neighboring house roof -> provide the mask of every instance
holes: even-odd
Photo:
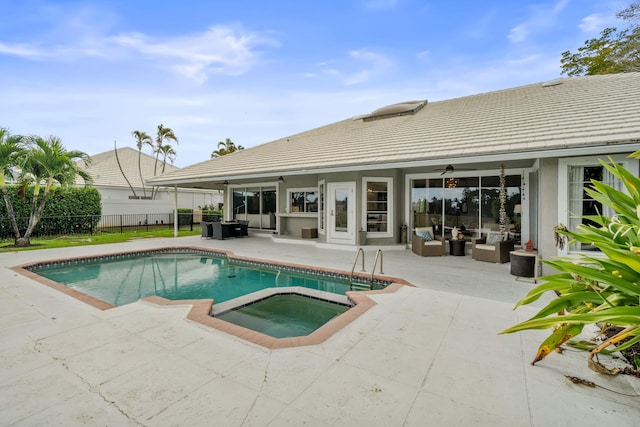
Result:
[[[80,168],[88,172],[92,176],[94,186],[129,187],[119,167],[114,149],[113,150],[91,156],[91,164],[87,167],[83,161],[76,162]],[[135,189],[142,188],[142,183],[138,166],[138,150],[129,147],[117,148],[118,158],[126,177]],[[140,154],[140,167],[144,181],[154,176],[154,168],[156,164],[155,157],[142,153]],[[165,167],[166,174],[180,169],[167,163]],[[161,158],[157,163],[157,175],[160,175],[163,165]],[[77,178],[76,183],[82,186],[85,182]]]
[[[640,73],[618,74],[564,78],[546,82],[449,100],[425,103],[413,101],[382,108],[371,114],[348,119],[206,161],[148,180],[155,184],[183,184],[237,177],[247,178],[297,172],[302,173],[324,170],[345,170],[349,168],[383,168],[387,165],[415,164],[420,161],[436,161],[446,165],[451,158],[475,157],[509,153],[558,153],[562,150],[592,146],[609,146],[640,143]]]

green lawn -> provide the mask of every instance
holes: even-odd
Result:
[[[24,248],[16,248],[12,246],[14,242],[13,239],[9,240],[0,240],[0,252],[11,252],[29,250],[70,247],[75,246],[94,245],[125,242],[136,239],[167,237],[173,237],[174,230],[170,229],[158,229],[151,231],[139,231],[119,233],[98,233],[91,235],[79,235],[57,236],[30,239],[32,246]],[[187,230],[179,230],[178,237],[198,235],[202,232],[198,229],[193,231]]]

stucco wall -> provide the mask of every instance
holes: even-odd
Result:
[[[173,212],[174,206],[174,196],[173,189],[164,189],[159,191],[155,200],[129,199],[129,195],[133,195],[130,189],[113,188],[105,187],[96,187],[101,194],[103,215],[128,214],[157,213],[169,213]],[[183,208],[198,209],[199,207],[212,204],[216,206],[223,201],[221,193],[208,191],[188,191],[179,189],[178,194],[178,208]],[[142,189],[136,189],[136,194],[141,197],[144,195]],[[151,191],[147,189],[147,196],[151,196]]]
[[[542,258],[552,258],[557,256],[557,249],[555,246],[555,242],[553,230],[558,223],[558,187],[562,184],[558,182],[558,159],[541,159],[540,162],[538,205],[539,221],[539,228],[538,232],[540,241],[537,244],[539,256]],[[543,274],[551,274],[555,271],[547,266],[543,265]]]

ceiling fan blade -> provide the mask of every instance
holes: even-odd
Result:
[[[442,175],[449,172],[453,173],[454,171],[454,167],[450,164],[448,165],[447,165],[441,174]]]

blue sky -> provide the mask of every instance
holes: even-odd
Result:
[[[364,113],[389,104],[414,99],[441,100],[544,81],[560,76],[560,56],[564,50],[575,50],[608,26],[623,26],[614,13],[628,5],[628,1],[587,0],[491,1],[345,0],[305,1],[265,0],[198,0],[166,1],[126,0],[75,1],[0,0],[0,125],[15,134],[57,135],[68,148],[95,154],[117,147],[136,147],[131,132],[138,129],[154,136],[158,123],[172,128],[178,137],[176,166],[182,167],[208,159],[220,140],[229,138],[246,148]]]

